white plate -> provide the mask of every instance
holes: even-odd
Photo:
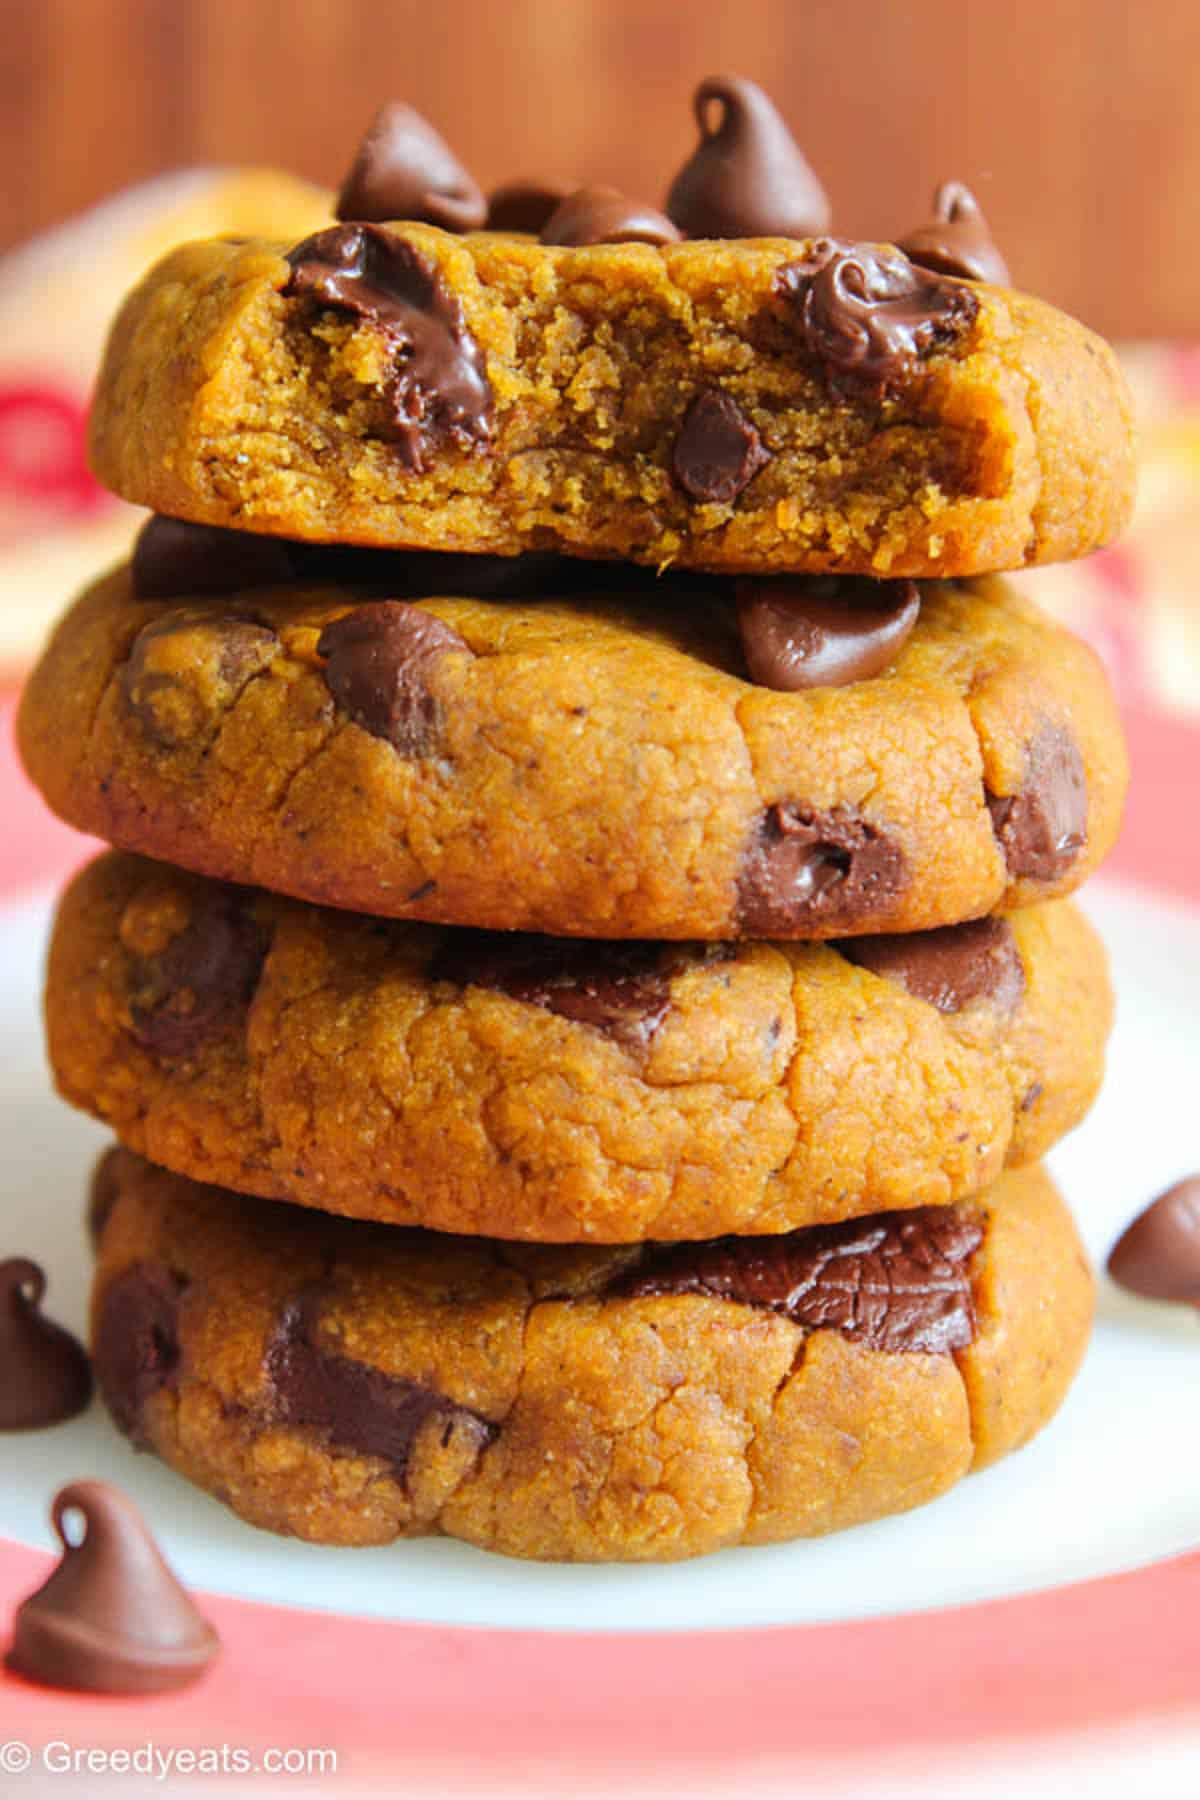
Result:
[[[57,1486],[72,1478],[102,1475],[135,1495],[184,1579],[213,1592],[399,1620],[550,1629],[710,1629],[854,1619],[985,1599],[1111,1573],[1200,1545],[1200,1433],[1194,1430],[1200,1339],[1194,1315],[1128,1301],[1106,1286],[1088,1362],[1060,1417],[1032,1446],[920,1511],[827,1540],[726,1553],[662,1569],[529,1566],[435,1539],[374,1550],[326,1550],[256,1532],[118,1437],[97,1404],[84,1418],[48,1432],[3,1438],[0,1535],[38,1546],[51,1543],[45,1510]],[[1090,1119],[1050,1160],[1098,1262],[1125,1221],[1164,1185],[1200,1163],[1200,914],[1103,882],[1089,889],[1086,906],[1109,940],[1120,998],[1106,1090]],[[4,1217],[0,1254],[31,1254],[50,1272],[47,1312],[82,1332],[89,1270],[80,1212],[88,1171],[107,1134],[53,1098],[41,1050],[38,993],[48,900],[0,909],[0,1190]]]

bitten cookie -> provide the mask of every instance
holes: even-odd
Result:
[[[50,1058],[63,1096],[108,1122],[126,1144],[183,1175],[360,1218],[541,1242],[624,1242],[780,1231],[859,1213],[956,1200],[1045,1150],[1083,1116],[1099,1085],[1112,1006],[1102,946],[1082,916],[1065,901],[928,934],[844,940],[840,946],[612,944],[392,925],[205,881],[127,856],[107,855],[79,876],[63,900],[49,959],[46,1010]]]
[[[972,1204],[891,1214],[777,1238],[583,1251],[501,1245],[331,1220],[193,1185],[121,1150],[102,1164],[96,1194],[100,1255],[93,1295],[92,1350],[99,1388],[119,1428],[254,1524],[320,1542],[369,1545],[436,1531],[515,1556],[568,1560],[674,1560],[727,1546],[826,1533],[930,1500],[966,1473],[1023,1444],[1056,1410],[1083,1353],[1092,1309],[1092,1278],[1068,1212],[1039,1168],[1007,1176]]]
[[[894,247],[821,238],[551,245],[496,231],[454,236],[430,224],[345,223],[290,246],[261,240],[190,243],[163,260],[127,299],[112,332],[92,411],[92,461],[99,479],[127,499],[194,521],[302,538],[507,554],[544,548],[701,568],[937,576],[967,575],[1078,556],[1120,533],[1135,488],[1131,403],[1112,351],[1085,328],[1036,298],[923,269]]]
[[[1075,889],[1108,851],[1118,830],[1127,772],[1121,725],[1097,656],[999,581],[929,585],[873,607],[833,685],[786,692],[759,683],[795,679],[793,651],[808,627],[827,646],[841,602],[818,582],[738,583],[693,584],[670,600],[621,591],[556,600],[385,599],[437,574],[397,559],[390,585],[291,579],[278,568],[237,573],[221,592],[214,575],[183,571],[166,599],[162,574],[119,570],[89,590],[63,620],[24,693],[19,730],[26,767],[56,812],[86,832],[197,871],[376,915],[600,938],[824,938],[945,926]],[[243,536],[234,541],[242,561],[275,545]]]

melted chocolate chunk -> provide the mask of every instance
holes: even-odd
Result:
[[[142,1694],[178,1690],[197,1680],[219,1651],[219,1639],[170,1570],[133,1503],[116,1488],[102,1481],[75,1481],[57,1492],[50,1517],[63,1549],[62,1559],[42,1586],[23,1601],[17,1610],[8,1666],[30,1680],[56,1688],[118,1694]],[[77,1543],[67,1537],[67,1515],[81,1515],[85,1530]]]
[[[434,749],[441,735],[442,712],[428,681],[431,665],[446,652],[470,652],[464,640],[450,627],[423,609],[398,601],[382,601],[355,609],[325,627],[317,644],[318,655],[327,660],[323,676],[334,699],[358,725],[407,756],[422,756]]]
[[[562,191],[534,181],[515,181],[495,189],[489,197],[486,228],[495,231],[539,235],[565,196]]]
[[[789,937],[803,934],[803,928],[816,924],[850,925],[888,905],[903,889],[908,878],[903,853],[895,842],[848,807],[839,806],[824,812],[789,801],[770,806],[763,812],[745,852],[738,887],[739,925],[749,935]]]
[[[415,109],[396,101],[379,108],[365,135],[336,201],[335,217],[343,221],[424,221],[454,232],[468,231],[483,225],[487,207],[481,190],[433,127]]]
[[[148,740],[168,750],[193,745],[214,711],[231,703],[252,678],[267,668],[280,646],[274,630],[249,617],[208,610],[177,608],[150,621],[135,637],[119,673],[120,690]],[[189,654],[178,656],[176,639],[190,635]]]
[[[580,246],[633,241],[657,245],[678,241],[680,234],[669,219],[652,208],[630,200],[613,187],[595,185],[579,189],[562,199],[541,228],[540,240],[544,245]]]
[[[332,1445],[390,1462],[397,1480],[403,1480],[416,1437],[428,1418],[441,1415],[448,1425],[467,1429],[481,1448],[494,1439],[498,1427],[426,1385],[393,1376],[320,1346],[321,1291],[313,1288],[288,1305],[266,1354],[266,1368],[273,1387],[276,1417],[281,1423],[313,1429],[324,1434]]]
[[[960,182],[946,182],[934,194],[931,221],[905,237],[898,246],[912,262],[938,273],[960,278],[1007,286],[1011,279],[1007,266],[992,239],[985,219],[971,190]]]
[[[147,1445],[143,1416],[147,1402],[162,1389],[174,1387],[180,1363],[178,1316],[184,1282],[161,1263],[145,1262],[131,1265],[107,1283],[103,1290],[93,1344],[94,1370],[99,1391],[117,1427],[139,1447]]]
[[[140,960],[135,975],[135,995],[130,1008],[133,1033],[140,1046],[162,1059],[188,1058],[202,1045],[227,1033],[242,1021],[256,989],[267,951],[267,937],[251,913],[247,895],[230,890],[196,891],[190,923],[157,954]]]
[[[86,1208],[86,1218],[88,1233],[94,1247],[98,1247],[114,1208],[121,1194],[123,1159],[127,1153],[115,1146],[102,1155],[94,1170]]]
[[[774,1237],[728,1237],[705,1243],[651,1248],[611,1291],[630,1297],[697,1294],[781,1313],[808,1331],[833,1330],[872,1349],[894,1352],[945,1353],[966,1347],[974,1337],[975,1321],[969,1262],[984,1241],[983,1225],[977,1217],[956,1207],[924,1207],[905,1212],[889,1212]]]
[[[823,578],[785,577],[741,580],[737,586],[738,622],[749,675],[756,684],[780,691],[798,691],[822,686],[835,687],[875,677],[891,665],[910,635],[920,611],[920,591],[912,581],[881,582],[865,578]]]
[[[772,459],[758,432],[730,395],[718,388],[703,389],[689,403],[672,450],[672,468],[677,482],[693,501],[732,504],[760,470]]]
[[[773,103],[754,82],[733,76],[718,76],[700,82],[692,104],[701,135],[699,145],[671,185],[666,205],[668,216],[691,238],[728,238],[774,236],[806,238],[827,230],[831,219],[828,198]],[[718,108],[715,127],[712,122],[712,107]]]
[[[1064,728],[1048,724],[1040,730],[1029,750],[1022,787],[1013,795],[1000,796],[987,792],[986,799],[996,837],[1002,850],[1010,876],[1055,883],[1066,875],[1087,843],[1088,803],[1086,773],[1077,743]]]
[[[815,241],[806,257],[780,268],[776,278],[777,289],[790,303],[803,348],[830,376],[859,381],[882,392],[910,377],[924,358],[960,338],[976,317],[979,303],[972,289],[919,269],[898,249],[823,238]]]
[[[857,938],[840,942],[835,946],[847,960],[901,985],[914,996],[947,1013],[957,1013],[976,1001],[985,1001],[1000,1013],[1012,1013],[1024,996],[1027,980],[1010,925],[1002,919],[986,918],[971,922],[922,932]]]
[[[1125,1230],[1110,1253],[1107,1268],[1112,1279],[1127,1290],[1144,1298],[1190,1304],[1200,1307],[1200,1175],[1185,1178],[1158,1197]]]
[[[141,529],[132,552],[131,574],[134,594],[141,599],[166,599],[208,594],[225,594],[247,588],[287,583],[295,577],[293,547],[283,540],[222,528],[191,523],[155,515]]]
[[[727,959],[733,952],[721,945],[691,951],[656,943],[553,939],[530,934],[457,931],[443,940],[429,969],[430,979],[490,989],[600,1031],[634,1052],[644,1051],[670,1010],[672,978],[697,962]]]
[[[466,450],[486,442],[491,432],[492,395],[483,354],[467,328],[459,301],[442,281],[434,265],[404,239],[373,224],[335,226],[306,239],[287,255],[292,272],[284,293],[309,297],[322,305],[351,312],[380,329],[395,358],[387,392],[393,436],[405,465],[419,474],[447,442]]]
[[[55,1424],[81,1413],[90,1400],[92,1388],[90,1364],[82,1346],[68,1331],[43,1316],[40,1309],[46,1290],[46,1274],[36,1262],[18,1257],[0,1262],[0,1431],[31,1430]]]

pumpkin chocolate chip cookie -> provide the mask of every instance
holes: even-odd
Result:
[[[179,1173],[247,1192],[394,1224],[547,1242],[699,1238],[726,1232],[768,1234],[872,1211],[959,1200],[1013,1165],[1035,1159],[1083,1116],[1098,1087],[1112,1006],[1102,946],[1081,915],[1065,901],[930,933],[816,944],[670,945],[551,939],[390,924],[215,883],[112,853],[79,875],[63,900],[49,960],[46,1012],[51,1062],[64,1097],[108,1122],[126,1144]]]
[[[64,619],[24,693],[19,736],[27,768],[56,812],[114,844],[219,877],[382,916],[600,938],[822,938],[934,928],[1074,890],[1112,847],[1127,779],[1122,734],[1108,682],[1094,653],[998,581],[914,584],[799,578],[764,581],[686,578],[652,595],[614,569],[605,590],[546,592],[556,563],[537,562],[528,577],[537,600],[473,598],[427,559],[324,550],[296,576],[294,546],[201,531],[210,543],[169,567],[148,552],[91,588]],[[475,574],[482,587],[519,578],[486,559]]]
[[[509,1245],[338,1221],[197,1186],[120,1150],[106,1166],[91,1337],[98,1386],[119,1428],[253,1524],[318,1542],[361,1545],[438,1532],[518,1557],[588,1561],[669,1561],[733,1545],[818,1535],[920,1504],[1027,1440],[1057,1409],[1085,1347],[1093,1282],[1069,1215],[1039,1168],[1010,1175],[964,1207],[925,1208],[765,1239],[585,1250]]]
[[[672,220],[594,188],[562,200],[536,241],[522,234],[379,222],[378,206],[296,243],[204,241],[176,249],[129,295],[112,332],[92,411],[91,462],[101,481],[125,498],[192,521],[305,539],[510,555],[533,549],[726,571],[855,573],[873,576],[955,577],[1074,557],[1112,539],[1128,518],[1135,480],[1130,398],[1110,348],[1078,323],[1030,296],[943,272],[976,266],[944,251],[953,211],[914,239],[914,252],[823,236],[678,239]],[[673,189],[673,205],[693,228],[727,229],[727,203],[708,179],[720,155]],[[418,206],[417,181],[383,185]]]

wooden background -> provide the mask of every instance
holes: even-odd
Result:
[[[12,244],[122,185],[172,166],[199,161],[276,163],[335,184],[370,113],[381,98],[404,97],[429,114],[485,185],[523,173],[610,180],[639,197],[657,200],[694,139],[689,94],[700,75],[731,69],[767,83],[834,198],[839,232],[895,236],[921,219],[935,181],[955,175],[975,186],[1017,279],[1114,334],[1200,334],[1200,0],[687,0],[0,0],[0,245]]]

